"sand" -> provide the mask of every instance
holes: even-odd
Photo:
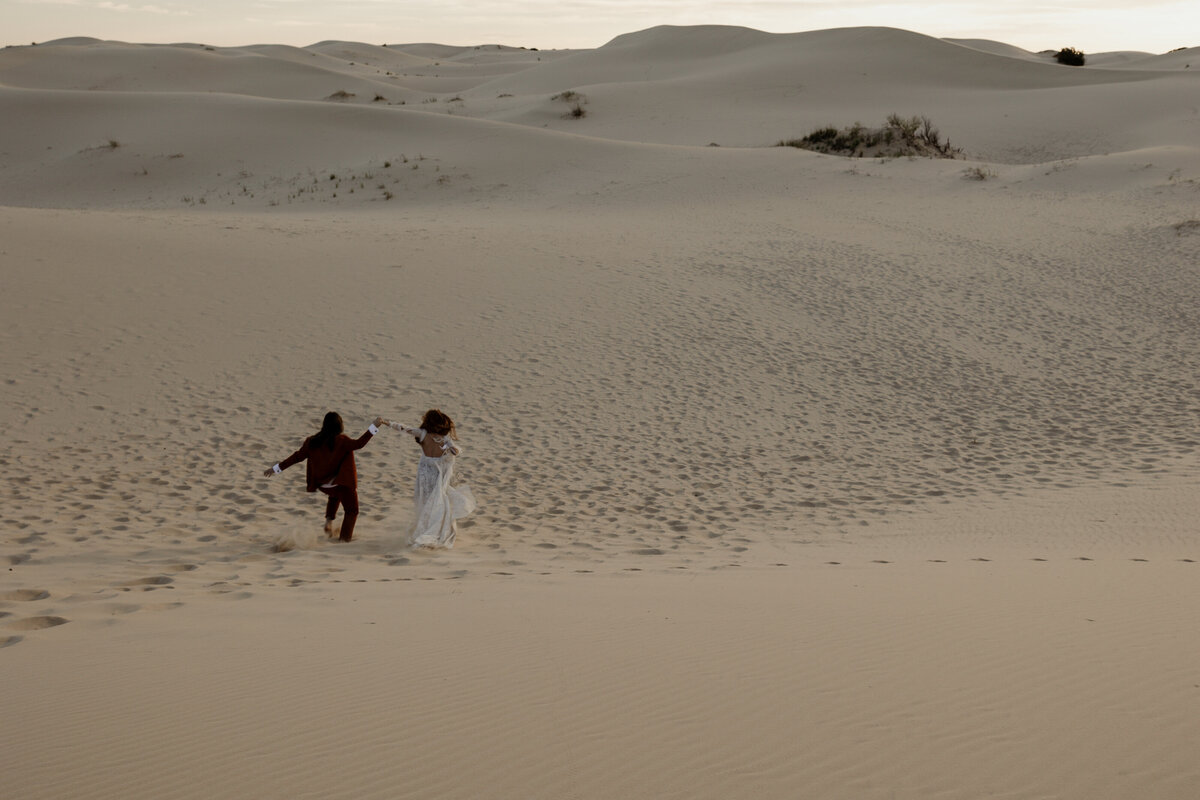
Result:
[[[125,44],[79,38],[0,52],[0,138],[0,419],[10,444],[0,452],[0,675],[4,680],[0,749],[6,792],[21,797],[449,797],[1192,798],[1197,780],[1200,626],[1198,298],[1200,52],[1095,54],[1081,70],[997,42],[951,41],[878,27],[780,35],[735,28],[650,28],[589,51],[325,42],[308,48]],[[376,414],[415,423],[433,405],[456,418],[465,450],[458,469],[481,503],[450,551],[414,552],[406,543],[417,448],[386,430],[358,454],[362,514],[353,544],[320,537],[323,500],[305,493],[300,470],[262,478],[335,408],[356,436]],[[878,124],[890,113],[928,115],[966,156],[962,160],[848,159],[773,146],[823,125]]]

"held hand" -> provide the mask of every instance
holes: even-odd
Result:
[[[274,469],[272,468],[267,468],[264,473],[264,476],[269,477],[273,476],[274,474]]]
[[[377,416],[373,423],[377,428],[386,426],[389,423],[381,417]]]

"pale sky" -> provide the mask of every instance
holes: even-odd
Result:
[[[499,44],[543,48],[596,48],[616,36],[661,24],[682,25],[711,24],[740,25],[779,34],[849,26],[891,26],[939,37],[993,39],[1034,51],[1073,46],[1089,54],[1123,49],[1159,53],[1200,44],[1200,0],[1129,2],[1125,0],[1047,0],[1043,2],[952,0],[925,3],[858,0],[747,0],[740,2],[709,0],[335,0],[0,0],[0,44],[26,44],[73,36],[86,36],[132,42],[196,42],[221,46],[267,43],[305,45],[328,39],[384,43],[433,42],[456,45]]]

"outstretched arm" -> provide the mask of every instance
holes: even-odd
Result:
[[[388,425],[394,429],[412,436],[419,442],[423,441],[425,434],[425,430],[421,428],[415,428],[407,426],[397,422],[390,422],[384,419],[384,424]]]
[[[272,467],[265,470],[264,475],[269,477],[282,471],[297,463],[306,459],[308,455],[308,440],[305,440],[304,444],[294,453],[285,459],[277,463]]]
[[[357,439],[352,441],[352,449],[356,450],[361,448],[366,445],[377,432],[378,434],[379,426],[383,424],[383,419],[380,417],[376,417],[374,422],[370,424],[367,431]]]

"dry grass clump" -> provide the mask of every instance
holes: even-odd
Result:
[[[569,111],[563,117],[577,119],[585,117],[587,113],[583,107],[587,102],[586,96],[573,90],[567,90],[551,97],[551,101],[559,101],[566,102],[569,107]]]
[[[78,152],[83,153],[94,151],[115,151],[123,146],[121,142],[115,139],[109,139],[103,144],[85,148]]]
[[[956,158],[963,154],[961,148],[953,147],[948,139],[942,141],[938,130],[926,116],[905,118],[893,113],[880,128],[867,128],[859,122],[848,128],[839,129],[832,127],[819,128],[801,139],[781,140],[777,146],[790,146],[827,154],[861,158],[866,157],[894,158],[903,157]]]
[[[985,181],[997,177],[997,173],[992,169],[979,165],[965,168],[962,174],[965,180]]]
[[[1057,52],[1054,57],[1056,61],[1060,64],[1072,66],[1084,66],[1086,62],[1085,54],[1081,51],[1073,47],[1066,47]]]
[[[356,97],[356,94],[343,90],[338,90],[325,98],[325,100],[330,101],[344,102]]]

